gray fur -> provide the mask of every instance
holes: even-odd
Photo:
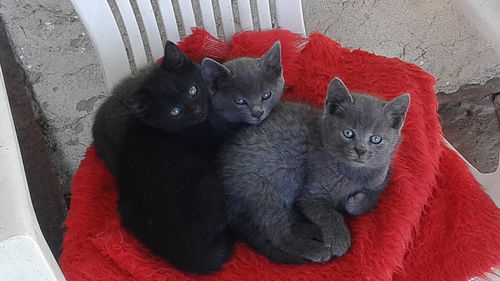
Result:
[[[322,112],[306,105],[286,102],[279,104],[268,118],[258,126],[252,126],[244,129],[224,148],[220,155],[221,166],[220,171],[226,195],[227,213],[230,224],[237,235],[263,254],[276,261],[288,263],[301,263],[305,260],[324,262],[335,256],[341,256],[350,248],[351,238],[341,212],[358,215],[368,211],[373,208],[386,184],[393,153],[399,141],[401,129],[410,100],[407,93],[387,103],[375,97],[360,94],[352,95],[337,77],[330,84],[327,96],[327,102]],[[384,139],[377,145],[369,142],[370,136],[376,134]],[[346,128],[353,130],[355,134],[352,139],[345,138],[342,131]],[[314,225],[321,230],[321,240],[315,234]],[[357,154],[355,148],[364,152]],[[305,216],[306,222],[299,217]]]
[[[211,104],[214,112],[230,123],[257,124],[264,120],[278,103],[282,95],[284,87],[284,81],[281,63],[281,58],[280,43],[276,42],[273,46],[265,55],[260,58],[252,58],[244,57],[231,60],[221,64],[211,59],[204,59],[202,63],[202,73],[203,77],[207,83],[211,94]],[[263,99],[263,95],[267,92],[271,92],[271,96],[267,99]],[[246,100],[246,104],[237,104],[236,101],[240,99]]]

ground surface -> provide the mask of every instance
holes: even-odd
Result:
[[[447,0],[420,0],[408,1],[402,0],[384,1],[370,0],[312,1],[304,0],[304,12],[306,27],[309,32],[316,31],[324,33],[338,41],[344,46],[366,50],[378,54],[390,57],[397,57],[420,66],[435,76],[438,81],[437,92],[455,92],[461,85],[483,83],[495,76],[500,76],[500,59],[496,54],[462,15]]]
[[[495,94],[451,100],[441,103],[439,111],[444,134],[450,143],[454,145],[469,162],[482,172],[494,172],[499,162],[500,142],[500,129],[499,125],[500,117],[500,92]],[[497,100],[495,109],[495,99]]]
[[[86,147],[90,142],[90,126],[95,102],[100,98],[104,97],[104,84],[101,71],[97,57],[93,50],[90,41],[69,0],[39,0],[35,1],[25,0],[2,0],[0,4],[0,16],[4,22],[16,59],[22,67],[29,82],[32,86],[35,103],[39,109],[36,116],[37,120],[43,125],[46,139],[53,152],[52,155],[61,176],[61,186],[68,192],[70,176],[77,167]]]

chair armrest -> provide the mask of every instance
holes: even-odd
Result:
[[[20,151],[15,130],[1,68],[0,69],[0,266],[0,279],[6,281],[39,280],[60,281],[65,280],[42,234],[34,212],[25,175]]]

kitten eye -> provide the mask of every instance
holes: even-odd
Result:
[[[191,86],[188,91],[188,94],[193,97],[197,95],[197,90],[196,86]]]
[[[263,100],[266,100],[270,98],[272,94],[271,92],[266,92],[262,97]]]
[[[343,135],[347,138],[349,138],[349,139],[354,137],[354,132],[352,130],[348,129],[344,129],[343,131]]]
[[[174,117],[179,116],[182,112],[182,108],[180,107],[175,107],[170,111],[170,115]]]
[[[234,102],[239,105],[242,105],[247,103],[248,102],[244,99],[236,99]]]
[[[370,137],[370,141],[374,144],[378,144],[382,141],[382,137],[375,135],[374,135]]]

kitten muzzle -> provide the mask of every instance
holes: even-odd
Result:
[[[364,148],[354,147],[354,151],[357,153],[358,157],[358,159],[365,155],[367,153],[367,149]]]
[[[263,111],[262,107],[258,106],[253,106],[251,109],[251,115],[256,118],[261,118],[264,113],[264,109]]]

